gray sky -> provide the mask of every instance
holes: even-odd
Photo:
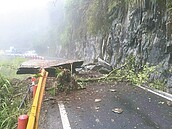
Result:
[[[29,47],[31,48],[33,43],[37,40],[38,41],[40,37],[38,36],[43,36],[46,31],[49,27],[49,18],[48,9],[48,5],[47,3],[51,0],[0,0],[0,49],[7,49],[11,46],[13,46],[17,48],[29,49]]]

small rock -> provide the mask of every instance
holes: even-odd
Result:
[[[70,99],[68,98],[66,98],[66,101],[70,101]]]
[[[158,104],[165,104],[163,103],[165,102],[162,101],[158,102]]]
[[[170,107],[172,107],[172,101],[167,101],[167,105]]]
[[[98,119],[94,120],[98,123],[101,121]]]
[[[77,121],[74,121],[75,125],[78,125]]]
[[[95,102],[101,102],[101,99],[95,99]]]
[[[45,97],[44,102],[49,101],[49,100],[50,99],[46,98]]]
[[[112,119],[111,118],[111,122],[114,122],[116,120]]]
[[[56,103],[54,100],[51,102],[52,105]]]
[[[116,92],[116,89],[109,89],[110,92]]]
[[[120,108],[115,108],[111,110],[113,111],[112,112],[120,114],[124,111]]]
[[[55,98],[54,97],[50,97],[47,99],[51,100],[55,100]]]
[[[116,86],[118,83],[119,82],[114,82],[114,85],[110,86],[112,87]]]
[[[99,110],[100,108],[101,107],[97,106],[96,105],[95,110]]]

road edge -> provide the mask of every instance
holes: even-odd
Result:
[[[141,86],[137,86],[142,89],[150,92],[164,98],[170,101],[172,101],[172,94],[170,94],[166,92],[161,91],[156,89],[153,89],[149,87]]]

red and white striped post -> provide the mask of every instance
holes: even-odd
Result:
[[[31,82],[32,80],[32,86],[36,85],[35,84],[36,78],[32,77]]]

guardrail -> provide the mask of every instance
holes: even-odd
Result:
[[[43,96],[45,88],[46,80],[48,75],[48,71],[47,73],[44,69],[42,69],[40,75],[38,83],[36,92],[34,97],[33,102],[31,109],[31,111],[29,117],[28,117],[25,115],[20,116],[18,122],[18,129],[38,129],[38,125],[40,112],[43,98]]]

